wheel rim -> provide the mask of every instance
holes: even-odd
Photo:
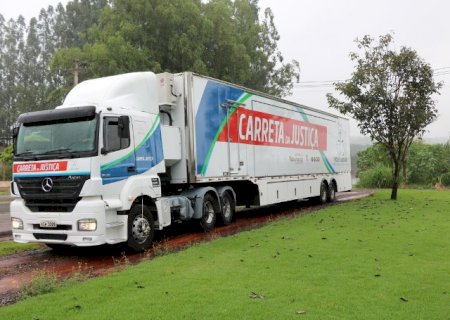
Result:
[[[223,205],[222,207],[223,215],[225,218],[229,218],[231,215],[231,205],[230,200],[226,197],[224,197],[223,200]]]
[[[330,190],[330,196],[331,200],[334,200],[335,196],[335,188],[332,186]]]
[[[139,216],[134,219],[132,226],[132,232],[133,238],[138,244],[142,244],[143,243],[147,240],[149,236],[151,231],[151,227],[148,220],[144,217]]]
[[[214,209],[213,205],[210,201],[206,201],[204,205],[204,210],[205,222],[208,224],[212,223],[212,222],[214,218]]]

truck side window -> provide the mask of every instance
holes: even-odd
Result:
[[[119,150],[127,148],[130,144],[130,140],[129,127],[124,128],[119,125],[119,117],[104,117],[104,146],[106,151],[110,152]],[[127,129],[127,132],[122,132]]]

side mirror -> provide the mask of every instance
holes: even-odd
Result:
[[[12,132],[13,138],[17,138],[19,131],[19,127],[13,127]]]
[[[13,144],[13,153],[15,156],[16,152],[16,149],[17,139],[19,132],[19,126],[16,126],[12,128]]]

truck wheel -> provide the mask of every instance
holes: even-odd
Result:
[[[134,205],[131,209],[128,216],[128,239],[127,243],[129,247],[135,251],[144,251],[149,247],[153,240],[154,232],[154,220],[152,215],[148,207],[144,205]]]
[[[222,197],[222,208],[220,218],[221,216],[221,221],[223,225],[230,225],[233,220],[235,212],[235,202],[233,198],[230,194],[229,192],[225,192]]]
[[[203,214],[200,223],[201,226],[205,232],[211,231],[214,227],[216,220],[216,212],[218,212],[218,203],[214,197],[210,194],[208,193],[204,195],[203,204]]]
[[[328,191],[328,202],[330,202],[330,203],[335,201],[336,199],[336,187],[335,183],[331,183],[331,184]]]
[[[328,189],[327,184],[323,181],[320,186],[320,193],[318,197],[316,199],[319,205],[320,204],[324,204],[327,202],[328,196]]]

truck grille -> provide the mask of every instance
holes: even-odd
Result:
[[[81,199],[79,195],[84,184],[91,176],[79,175],[81,176],[58,176],[50,177],[52,181],[52,186],[50,191],[46,192],[43,189],[43,180],[49,177],[16,178],[14,179],[17,184],[21,196],[25,201],[26,206],[33,212],[72,212],[77,202]]]
[[[67,240],[67,234],[53,234],[37,233],[33,233],[33,236],[38,240],[60,240],[64,241]]]

